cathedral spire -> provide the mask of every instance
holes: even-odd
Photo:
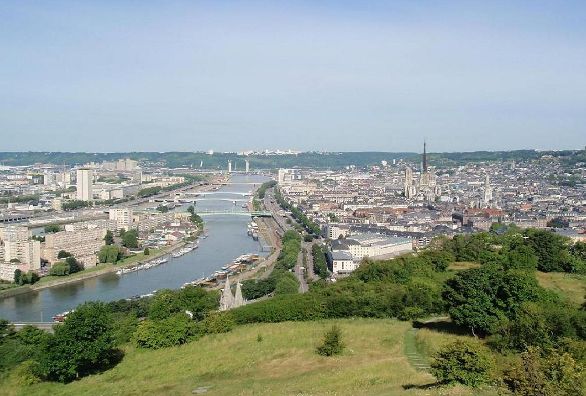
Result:
[[[426,141],[424,140],[423,156],[422,160],[423,166],[423,172],[427,172],[427,162],[426,145]]]

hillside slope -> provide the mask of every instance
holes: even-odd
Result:
[[[11,389],[11,394],[32,395],[188,395],[202,387],[207,389],[206,395],[389,395],[397,394],[424,395],[454,394],[459,395],[480,394],[464,388],[425,389],[425,385],[433,383],[434,379],[428,372],[415,370],[404,355],[404,341],[407,331],[411,328],[410,323],[386,319],[350,319],[346,320],[251,325],[237,327],[233,332],[223,335],[208,336],[184,346],[154,351],[127,348],[125,358],[118,366],[102,374],[91,376],[67,385],[44,383],[26,387],[16,387],[10,380],[2,386],[3,391]],[[342,356],[330,358],[318,356],[314,351],[325,331],[334,323],[338,323],[344,333],[343,340],[347,347]]]

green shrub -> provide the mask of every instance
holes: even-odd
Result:
[[[493,359],[489,352],[480,347],[469,342],[461,341],[457,341],[443,348],[434,355],[434,360],[431,365],[431,372],[441,383],[450,384],[458,383],[474,387],[487,383],[490,381],[494,363]]]
[[[143,348],[156,349],[184,344],[197,335],[196,323],[189,318],[186,314],[180,313],[162,320],[153,320],[147,319],[140,323],[133,337],[135,344],[139,347]]]
[[[536,395],[547,396],[566,396],[583,395],[586,388],[586,374],[585,367],[577,362],[567,353],[560,353],[553,351],[549,355],[543,356],[542,350],[536,347],[529,347],[527,351],[521,354],[521,359],[514,363],[504,374],[504,382],[515,395],[530,396]]]
[[[342,334],[340,329],[338,326],[334,325],[326,332],[323,339],[322,344],[317,347],[316,351],[319,355],[326,356],[332,356],[340,354],[344,350],[344,345],[342,341]]]
[[[208,313],[202,321],[198,325],[199,331],[203,334],[212,334],[225,333],[229,332],[233,329],[235,325],[234,321],[228,312],[223,312],[213,311]]]

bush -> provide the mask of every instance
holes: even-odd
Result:
[[[344,346],[342,342],[342,334],[340,329],[338,326],[334,325],[325,333],[322,344],[317,347],[316,351],[319,355],[326,356],[332,356],[340,354],[343,350]]]
[[[69,266],[67,263],[63,262],[57,262],[52,265],[49,272],[49,275],[56,276],[64,276],[69,275]]]
[[[114,264],[119,261],[122,257],[122,251],[118,246],[114,245],[104,245],[100,250],[98,254],[98,258],[101,263],[112,263]]]
[[[583,366],[579,364],[568,354],[554,351],[547,356],[542,356],[542,350],[535,347],[529,347],[527,351],[521,354],[521,359],[504,373],[504,381],[508,388],[517,395],[528,396],[538,395],[547,396],[565,396],[582,395],[586,386],[586,372]]]
[[[234,327],[235,323],[229,313],[225,312],[211,311],[206,316],[198,325],[201,334],[211,334],[226,333],[231,331]]]
[[[299,283],[297,279],[293,274],[289,272],[285,272],[282,276],[279,277],[276,283],[275,290],[275,295],[294,294],[298,293],[299,287]]]
[[[491,373],[494,367],[494,362],[491,355],[481,347],[465,341],[457,341],[454,343],[450,344],[443,348],[434,355],[434,360],[431,365],[431,372],[441,383],[450,384],[458,383],[474,387],[484,384],[490,381],[491,377]]]
[[[133,337],[136,345],[142,348],[156,349],[184,344],[197,335],[196,324],[185,313],[180,313],[159,321],[147,319],[140,323]]]

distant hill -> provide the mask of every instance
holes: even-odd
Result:
[[[250,162],[251,169],[267,169],[300,167],[323,168],[340,168],[352,165],[359,167],[377,165],[384,161],[390,163],[394,160],[402,159],[419,164],[421,154],[412,152],[305,152],[297,154],[279,155],[250,155],[246,156],[235,153],[216,153],[212,155],[202,152],[140,152],[106,153],[58,152],[0,152],[0,164],[14,166],[31,165],[37,163],[46,163],[58,165],[78,165],[93,162],[111,161],[123,158],[127,158],[154,163],[173,168],[182,167],[199,168],[203,162],[202,169],[226,169],[228,161],[232,161],[234,170],[244,170],[245,160]],[[485,151],[441,153],[429,153],[429,160],[431,164],[439,167],[469,162],[490,161],[502,161],[535,159],[545,155],[561,157],[571,163],[585,160],[584,151],[554,151],[516,150],[514,151]]]

